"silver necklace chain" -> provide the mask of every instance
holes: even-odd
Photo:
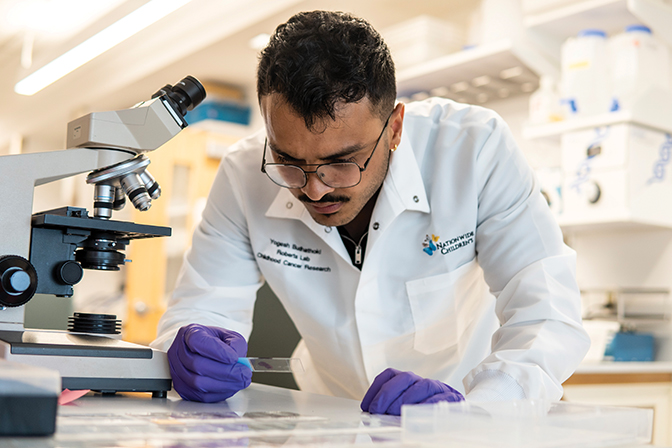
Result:
[[[355,244],[355,262],[353,262],[357,265],[361,265],[362,263],[362,248],[361,244],[364,238],[368,235],[368,231],[363,234],[358,243],[356,242],[351,238],[341,233],[341,236],[346,239]]]

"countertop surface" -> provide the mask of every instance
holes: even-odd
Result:
[[[360,410],[358,401],[312,394],[253,383],[250,387],[240,392],[225,402],[208,404],[184,401],[172,390],[166,399],[153,398],[148,394],[120,394],[109,396],[91,393],[67,405],[59,406],[56,434],[52,437],[38,438],[0,438],[0,447],[23,448],[186,448],[257,446],[338,446],[376,443],[385,446],[395,447],[401,445],[400,417],[374,416]]]
[[[0,448],[146,448],[287,447],[303,448],[310,447],[332,448],[361,445],[391,448],[411,448],[453,446],[453,431],[462,432],[463,440],[480,441],[468,446],[491,447],[540,447],[552,440],[552,446],[586,446],[586,440],[610,440],[612,447],[615,436],[626,446],[628,440],[613,432],[613,421],[590,420],[590,428],[586,429],[585,418],[602,417],[591,409],[578,420],[572,414],[554,415],[562,421],[560,426],[544,425],[545,420],[534,420],[536,431],[530,431],[530,421],[510,420],[513,408],[518,409],[521,404],[509,403],[503,420],[492,420],[500,414],[484,412],[484,404],[478,405],[467,420],[457,420],[459,429],[451,429],[448,433],[438,432],[439,439],[424,440],[433,431],[445,431],[444,425],[434,427],[421,410],[409,428],[410,441],[402,439],[401,418],[392,416],[371,415],[360,410],[358,401],[313,394],[257,384],[253,384],[224,402],[209,404],[183,401],[172,390],[165,399],[151,398],[149,394],[120,394],[108,396],[90,393],[70,404],[59,406],[56,434],[50,437],[36,438],[0,438]],[[523,426],[527,442],[541,437],[544,443],[519,443]],[[557,444],[564,436],[572,444]],[[556,431],[559,438],[553,438],[547,431]],[[564,417],[572,419],[569,427]],[[608,446],[592,443],[591,447]],[[593,421],[601,423],[594,428]],[[429,417],[432,423],[437,417]]]
[[[575,372],[577,374],[626,374],[649,373],[672,373],[672,362],[616,362],[602,361],[604,362],[587,363],[583,363],[578,366]]]

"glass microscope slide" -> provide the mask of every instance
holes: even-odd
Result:
[[[264,372],[287,373],[301,373],[305,371],[299,358],[273,358],[251,357],[240,357],[237,362],[247,366],[254,372]]]

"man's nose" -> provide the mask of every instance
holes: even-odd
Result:
[[[316,173],[307,173],[307,183],[301,190],[307,197],[313,201],[318,201],[325,195],[335,190],[331,187],[330,187],[321,181]]]

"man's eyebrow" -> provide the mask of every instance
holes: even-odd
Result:
[[[341,159],[352,154],[360,151],[367,147],[366,145],[356,144],[344,148],[340,151],[336,153],[320,159],[325,161],[336,160]],[[268,144],[270,148],[273,152],[277,154],[284,159],[294,162],[300,162],[304,161],[295,158],[281,150],[277,148],[270,142]]]

